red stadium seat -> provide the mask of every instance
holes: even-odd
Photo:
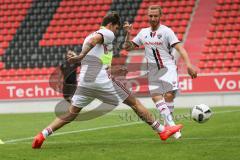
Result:
[[[38,68],[33,68],[32,71],[33,76],[34,75],[38,75],[41,74],[41,70]]]
[[[233,11],[230,11],[229,15],[230,17],[234,17],[238,16],[238,11],[237,11],[231,10]]]
[[[232,72],[239,72],[239,68],[237,67],[233,67],[229,70]]]
[[[225,27],[225,30],[228,31],[232,31],[233,29],[233,25],[229,24],[228,23]]]
[[[222,38],[223,36],[224,35],[220,32],[218,32],[215,34],[215,38],[218,38],[214,40],[218,40]]]
[[[238,45],[236,49],[237,52],[240,52],[240,45]]]
[[[218,53],[218,47],[216,46],[212,46],[211,49],[211,53]]]
[[[220,73],[221,72],[220,68],[214,68],[212,71],[215,73]]]
[[[213,68],[214,66],[214,61],[209,60],[207,63],[207,67],[209,68]]]
[[[215,46],[221,45],[221,40],[217,39],[213,39],[211,43],[214,47]]]
[[[0,49],[0,55],[1,57],[4,53],[4,51],[1,47]]]
[[[184,19],[189,20],[190,18],[190,14],[184,14],[183,17]]]
[[[222,60],[226,58],[224,58],[224,53],[220,53],[216,55],[216,59]]]
[[[228,18],[226,23],[233,24],[235,23],[235,19],[232,17],[230,17]]]
[[[224,67],[231,67],[231,65],[232,61],[229,60],[225,60],[224,63]]]
[[[205,42],[206,47],[207,46],[211,46],[211,40],[209,39],[208,38]]]
[[[221,72],[229,72],[230,69],[227,67],[225,67],[221,69]]]
[[[217,25],[216,28],[217,31],[223,32],[225,30],[225,26],[223,25]]]
[[[2,69],[1,71],[0,69],[0,75],[3,76],[8,76],[9,75],[7,70],[6,69]]]
[[[186,7],[185,11],[188,13],[191,13],[192,11],[192,7]]]
[[[235,56],[236,59],[240,59],[240,52],[237,52]]]
[[[218,59],[215,63],[215,67],[220,68],[222,68],[223,64],[223,61],[219,60]]]
[[[215,25],[211,25],[209,28],[210,33],[211,32],[215,32],[216,30],[216,26]]]
[[[47,44],[46,40],[41,40],[40,42],[39,40],[39,45],[42,46],[46,46]]]
[[[239,31],[235,30],[237,31],[232,31],[231,36],[235,38],[239,38],[240,32],[240,31]],[[239,23],[240,25],[240,22]],[[239,41],[238,42],[239,44]]]
[[[4,40],[4,38],[1,34],[0,36],[0,42],[3,42]]]
[[[228,52],[226,55],[225,59],[230,59],[230,60],[234,58],[234,54],[232,52]]]
[[[231,32],[229,31],[225,31],[224,36],[224,38],[228,38],[231,37]]]
[[[215,60],[216,59],[216,55],[213,53],[212,53],[208,55],[208,59],[211,60]]]
[[[230,44],[235,45],[236,45],[240,44],[240,40],[236,38],[232,38],[230,42]]]
[[[16,70],[16,75],[23,76],[25,72],[24,69],[20,69],[22,68]]]
[[[239,59],[235,59],[232,64],[232,67],[240,67],[240,60]]]
[[[211,71],[211,69],[207,68],[204,69],[200,71],[203,73],[210,73]]]
[[[4,63],[2,62],[0,62],[0,70],[4,68]]]
[[[221,16],[220,12],[215,12],[214,14],[214,18],[216,18],[221,17]]]
[[[1,43],[2,48],[4,49],[8,48],[9,44],[9,43],[5,41]]]
[[[209,39],[213,39],[215,34],[213,33],[215,32],[208,32],[207,35],[208,40]]]
[[[222,44],[224,45],[228,45],[229,41],[229,40],[225,38],[223,39],[222,40]]]
[[[224,45],[222,45],[219,49],[220,54],[221,53],[225,53],[227,51],[227,47]]]

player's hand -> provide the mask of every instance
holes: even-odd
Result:
[[[123,66],[116,65],[116,66],[109,67],[107,70],[108,72],[109,73],[114,76],[117,77],[122,76],[126,76],[126,75],[128,72],[127,68]]]
[[[66,57],[68,62],[71,63],[78,63],[80,61],[80,57],[74,52],[70,50],[67,52],[67,56]]]
[[[188,66],[187,69],[188,73],[191,77],[192,79],[197,78],[197,72],[192,66]]]
[[[123,66],[119,69],[119,73],[117,73],[121,76],[126,76],[128,72],[128,71],[127,67]]]
[[[78,55],[73,51],[71,50],[68,50],[66,57],[67,59],[73,57]]]
[[[129,22],[125,21],[123,27],[126,32],[130,33],[132,29],[132,24],[129,24]]]

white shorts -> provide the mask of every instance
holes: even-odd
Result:
[[[152,69],[150,72],[149,70],[148,81],[149,84],[148,87],[151,95],[155,93],[156,94],[163,94],[169,92],[169,91],[173,91],[178,90],[178,79],[177,70],[176,66],[170,66],[159,70],[157,69]]]
[[[86,85],[82,86],[78,86],[78,87],[73,97],[72,98],[72,105],[80,108],[84,107],[91,103],[95,98],[105,103],[116,106],[120,103],[124,101],[131,93],[128,89],[126,89],[124,85],[119,81],[115,80],[111,80],[105,83],[101,83],[97,84],[98,83],[93,83]]]

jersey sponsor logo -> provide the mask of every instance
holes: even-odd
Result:
[[[157,42],[145,42],[144,45],[161,45],[162,43],[163,42],[159,42],[155,41]]]

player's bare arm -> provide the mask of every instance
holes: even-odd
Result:
[[[130,40],[130,33],[132,29],[132,24],[127,23],[129,22],[124,22],[124,23],[123,27],[126,32],[126,35],[125,40],[123,45],[124,46],[122,47],[128,51],[132,50],[137,46],[131,41]]]
[[[196,78],[197,76],[197,72],[193,67],[191,63],[187,52],[183,46],[179,43],[178,43],[174,45],[174,47],[178,52],[183,59],[187,67],[188,74],[190,75],[192,79]]]
[[[100,44],[103,43],[103,38],[101,34],[96,34],[95,36],[90,39],[89,40],[83,47],[81,53],[78,55],[74,52],[70,50],[68,51],[67,56],[67,61],[70,63],[77,63],[81,61],[87,54],[92,48],[96,46],[96,44]]]

